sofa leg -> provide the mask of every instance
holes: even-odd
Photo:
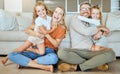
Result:
[[[0,54],[0,57],[6,57],[8,55],[6,54]]]

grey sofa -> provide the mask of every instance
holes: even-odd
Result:
[[[28,37],[28,36],[24,31],[30,24],[32,21],[32,13],[17,13],[9,12],[2,10],[0,10],[0,55],[5,54],[7,54],[13,51],[13,49],[14,49],[21,45]],[[114,48],[113,49],[115,52],[117,57],[120,57],[120,27],[119,25],[119,29],[118,29],[113,30],[112,28],[110,35],[108,36],[108,40],[109,42],[108,43],[110,48]],[[66,36],[61,43],[59,47],[60,48],[70,48],[71,41],[70,43],[69,29],[70,20],[71,20],[70,18],[75,14],[66,14],[65,18],[65,22],[68,29],[67,28],[67,32]],[[107,18],[113,18],[108,15],[112,13],[104,13],[103,16],[103,22],[108,25],[109,25],[110,20]],[[120,18],[118,19],[116,20],[119,20]],[[115,26],[117,26],[116,23]],[[114,21],[113,19],[112,21]],[[120,15],[120,12],[119,13]],[[120,23],[119,24],[120,26]]]

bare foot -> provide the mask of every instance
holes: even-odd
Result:
[[[8,60],[8,58],[6,57],[2,59],[1,60],[2,64],[5,64]]]
[[[48,71],[53,72],[53,67],[54,66],[50,65],[45,68],[44,69]]]
[[[20,65],[18,63],[16,67],[17,67],[18,70],[20,67]]]
[[[50,72],[53,72],[53,66],[50,67]]]

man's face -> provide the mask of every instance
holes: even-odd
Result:
[[[83,4],[80,8],[80,15],[82,16],[89,17],[90,15],[90,6],[86,4]]]

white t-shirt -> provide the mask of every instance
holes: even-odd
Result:
[[[47,30],[50,30],[51,24],[50,26],[51,20],[52,18],[49,16],[47,16],[47,19],[44,19],[40,17],[37,17],[35,21],[35,29],[33,30],[37,31],[37,28],[41,26],[45,26]]]

